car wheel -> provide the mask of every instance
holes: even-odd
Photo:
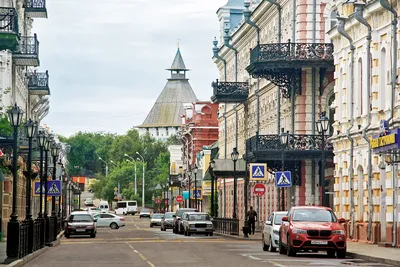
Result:
[[[279,239],[279,254],[284,254],[285,253],[285,249],[282,242],[280,238]]]
[[[265,240],[263,235],[262,238],[262,247],[263,251],[268,251],[269,247],[269,246],[265,244]]]
[[[191,234],[188,230],[187,232],[187,236],[191,236]]]
[[[274,246],[273,248],[272,237],[270,237],[269,246],[269,247],[268,251],[271,252],[275,252],[276,250],[276,249]]]
[[[344,259],[346,256],[346,249],[338,249],[336,252],[336,254],[337,258],[342,259]]]
[[[291,257],[295,257],[296,256],[296,252],[294,248],[291,245],[290,236],[288,236],[287,239],[287,243],[286,252],[287,256]]]
[[[327,251],[327,256],[331,258],[335,257],[335,250],[334,249],[330,249],[328,250]]]
[[[184,232],[184,236],[188,236],[188,233],[185,229]]]
[[[111,229],[118,229],[118,225],[115,223],[111,223],[110,226]]]
[[[96,236],[95,232],[94,234],[91,234],[90,236],[91,238],[95,238]]]
[[[70,238],[70,235],[68,234],[64,234],[65,238]]]
[[[150,224],[150,227],[153,228],[153,224]]]
[[[211,236],[213,236],[213,233],[208,234]]]

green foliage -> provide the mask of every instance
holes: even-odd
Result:
[[[7,137],[11,136],[13,132],[13,128],[10,124],[10,122],[8,118],[8,115],[4,113],[0,113],[0,136]]]
[[[167,146],[172,145],[180,145],[181,143],[181,142],[177,135],[173,135],[169,137],[166,142]]]

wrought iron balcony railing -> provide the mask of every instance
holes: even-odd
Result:
[[[30,16],[32,18],[47,18],[47,11],[46,4],[46,0],[25,0],[25,11],[29,17]]]
[[[48,95],[50,94],[49,83],[49,76],[48,71],[44,72],[33,72],[28,74],[28,86],[30,94],[35,95]]]
[[[265,63],[279,61],[299,61],[304,63],[309,62],[312,64],[320,62],[326,62],[332,65],[333,61],[333,44],[327,43],[291,43],[290,41],[287,43],[261,44],[256,46],[255,48],[251,50],[250,59],[250,64],[257,63]]]
[[[250,153],[255,154],[265,154],[265,158],[276,159],[280,157],[280,152],[284,151],[289,159],[291,154],[295,158],[301,159],[311,157],[319,157],[322,151],[323,144],[322,139],[322,135],[311,135],[289,134],[288,138],[288,142],[286,145],[282,145],[280,141],[280,136],[276,134],[277,135],[256,135],[246,140],[246,152],[249,156]],[[333,147],[330,141],[328,141],[329,136],[324,136],[324,145],[325,151],[332,151]]]
[[[15,60],[16,65],[25,66],[39,66],[39,42],[37,38],[37,37],[36,33],[34,36],[24,36],[20,37],[20,40],[17,49],[13,52],[13,56]]]
[[[249,83],[245,82],[221,82],[217,80],[215,81],[217,82],[212,82],[213,92],[213,96],[211,97],[212,101],[217,102],[235,103],[242,102],[246,100],[249,94]]]
[[[0,7],[0,33],[7,32],[18,34],[18,18],[16,10],[14,8],[6,7]]]

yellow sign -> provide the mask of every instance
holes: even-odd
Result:
[[[395,135],[394,133],[389,135],[376,138],[371,140],[371,148],[373,149],[389,145],[397,143],[396,142],[396,133]]]

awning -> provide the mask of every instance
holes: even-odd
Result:
[[[233,176],[234,168],[234,164],[232,160],[230,159],[214,159],[215,163],[215,166],[213,170],[215,177],[220,178],[232,178]],[[246,169],[246,164],[245,160],[241,159],[238,159],[236,163],[236,177],[240,178],[244,178]]]

